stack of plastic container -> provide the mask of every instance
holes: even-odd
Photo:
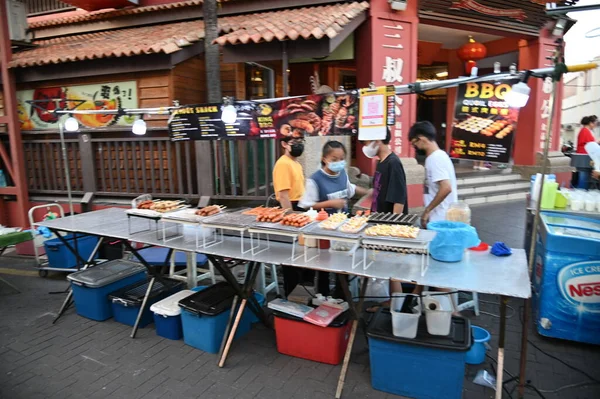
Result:
[[[162,300],[152,305],[150,309],[153,312],[157,335],[169,339],[178,340],[183,338],[183,334],[181,318],[181,309],[179,306],[179,301],[195,293],[195,291],[189,290],[183,290]]]

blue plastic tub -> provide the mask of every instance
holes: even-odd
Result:
[[[48,257],[49,267],[56,268],[73,268],[77,266],[77,259],[73,253],[66,247],[64,243],[57,238],[44,241],[45,251]],[[74,235],[68,235],[64,237],[70,245],[74,248],[76,247],[77,251],[83,259],[87,260],[92,253],[98,241],[98,238],[94,236],[77,236],[77,244],[75,247],[75,242]],[[97,258],[97,254],[94,258]]]
[[[218,353],[220,348],[230,314],[230,304],[228,308],[217,315],[207,315],[192,311],[182,308],[181,317],[183,331],[183,335],[185,344],[209,353]],[[236,332],[235,339],[238,339],[248,333],[251,329],[251,325],[256,318],[247,305]],[[262,304],[265,300],[261,294],[254,293],[255,298]],[[209,287],[198,287],[195,290],[199,291]]]
[[[478,237],[476,230],[471,226],[461,222],[441,221],[436,222],[431,222],[427,225],[427,229],[436,232],[436,236],[430,244],[429,251],[433,259],[444,262],[461,262],[466,249],[478,246],[481,242]]]
[[[145,268],[140,264],[123,260],[114,260],[102,264],[67,276],[71,283],[76,311],[81,316],[98,321],[103,321],[113,317],[111,302],[108,296],[110,293],[121,288],[137,282],[146,279]]]
[[[130,326],[134,326],[141,306],[150,281],[141,281],[109,294],[115,321]],[[180,290],[183,286],[183,282],[164,279],[164,284],[157,280],[154,283],[146,305],[146,309],[143,312],[138,327],[143,328],[153,322],[153,315],[150,309],[151,305],[163,299]]]
[[[169,249],[164,247],[148,247],[150,248],[145,248],[137,252],[144,258],[144,259],[149,265],[154,266],[163,266],[165,262]],[[175,251],[175,266],[187,266],[187,257],[185,252]],[[202,254],[196,254],[196,261],[198,266],[202,266],[206,264],[208,260],[206,256]],[[169,264],[169,260],[167,260],[167,264]]]
[[[471,345],[470,323],[468,319],[454,317],[450,336],[434,336],[428,334],[424,317],[420,322],[416,338],[412,339],[395,337],[392,332],[391,314],[387,311],[380,311],[368,328],[371,377],[372,385],[374,389],[401,396],[422,399],[460,399],[462,395],[466,353]]]
[[[488,331],[480,327],[476,326],[471,326],[472,334],[473,344],[471,348],[467,353],[466,358],[466,364],[477,365],[481,364],[485,361],[486,351],[485,343],[489,341],[491,337]]]
[[[188,290],[182,290],[152,305],[150,309],[154,315],[154,321],[157,335],[172,340],[179,340],[183,338],[183,332],[181,320],[181,309],[178,305],[179,301],[194,293],[194,291]]]

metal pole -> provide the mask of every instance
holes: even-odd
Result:
[[[63,161],[64,162],[65,174],[69,207],[70,212],[73,217],[74,214],[73,203],[72,198],[70,170],[67,156],[66,145],[64,135],[64,124],[59,120],[59,130]]]
[[[498,365],[496,385],[496,392],[495,399],[502,399],[503,385],[504,359],[505,334],[506,326],[506,307],[508,299],[504,296],[500,296],[500,330],[499,334],[498,355],[497,363]]]
[[[282,65],[283,87],[283,95],[285,96],[289,96],[288,77],[289,62],[287,50],[287,44],[286,42],[282,42]]]

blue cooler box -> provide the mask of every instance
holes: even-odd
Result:
[[[533,284],[532,306],[538,333],[545,336],[600,345],[600,220],[565,214],[541,212],[542,223],[539,230]]]
[[[117,291],[110,293],[109,297],[112,303],[112,308],[115,320],[120,323],[131,326],[134,326],[145,295],[150,283],[150,279],[146,281],[140,281],[131,285],[124,287]],[[146,307],[142,314],[138,327],[142,328],[152,323],[153,316],[150,310],[151,305],[181,290],[184,282],[166,279],[162,282],[156,279],[153,285],[146,304]]]
[[[93,320],[102,321],[109,319],[113,316],[110,299],[107,297],[110,293],[123,287],[142,280],[146,279],[145,268],[141,264],[122,260],[113,260],[67,276],[68,280],[70,281],[77,313],[82,316]]]
[[[74,254],[70,251],[60,239],[54,238],[44,242],[45,251],[48,258],[49,267],[56,268],[73,268],[77,266],[77,259]],[[75,245],[75,239],[74,235],[68,235],[64,237],[67,241],[74,249],[76,248],[81,257],[86,260],[90,257],[98,241],[98,237],[92,236],[77,236],[77,245]]]
[[[181,316],[184,340],[187,345],[211,353],[218,353],[226,328],[235,291],[228,283],[222,282],[209,287],[200,287],[196,288],[199,292],[180,301],[179,305],[182,309]],[[242,337],[250,331],[254,317],[247,303],[236,332],[235,339]],[[264,306],[264,296],[254,292],[254,296],[260,304]]]
[[[471,345],[471,335],[470,320],[453,316],[450,336],[436,336],[428,334],[424,316],[420,321],[416,338],[412,339],[396,337],[392,332],[392,318],[389,310],[379,310],[367,331],[369,343],[371,377],[373,389],[417,399],[460,399],[462,395],[466,355]]]
[[[150,309],[154,315],[154,320],[157,335],[172,340],[179,340],[183,338],[183,333],[181,319],[181,309],[179,306],[179,301],[195,293],[195,291],[187,290],[183,290],[152,305]]]

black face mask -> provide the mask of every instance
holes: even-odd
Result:
[[[304,150],[304,144],[302,143],[292,143],[290,147],[290,155],[293,157],[298,157],[302,155]]]

